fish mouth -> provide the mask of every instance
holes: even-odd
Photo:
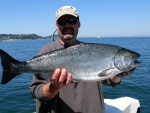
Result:
[[[142,63],[140,61],[136,60],[132,63],[131,63],[127,69],[127,70],[124,71],[128,71],[140,65]]]
[[[141,63],[142,62],[138,61],[138,59],[141,55],[138,53],[134,52],[132,57],[131,58],[132,62],[131,63],[128,67],[128,71],[131,70],[131,69],[136,67],[140,65]],[[132,51],[131,50],[131,52],[132,52]]]

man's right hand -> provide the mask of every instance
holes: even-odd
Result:
[[[58,68],[54,70],[54,74],[52,75],[52,79],[50,83],[45,84],[43,88],[43,93],[45,97],[49,98],[53,98],[63,86],[68,85],[71,83],[72,79],[72,75],[69,73],[67,73],[66,69],[60,69]]]

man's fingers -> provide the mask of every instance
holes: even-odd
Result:
[[[59,84],[63,84],[67,77],[67,73],[66,69],[62,69],[61,72],[61,74],[58,82]]]
[[[69,73],[68,75],[66,69],[61,69],[57,68],[59,69],[55,69],[54,73],[52,77],[52,84],[56,87],[61,87],[65,85],[69,85],[72,81],[72,75]]]
[[[66,85],[69,85],[72,81],[72,75],[69,73],[67,77]]]
[[[52,82],[55,84],[57,84],[60,76],[61,70],[58,68],[57,70],[56,68],[52,77]]]

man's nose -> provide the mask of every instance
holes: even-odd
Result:
[[[65,27],[70,27],[72,25],[68,23],[70,22],[66,22]]]

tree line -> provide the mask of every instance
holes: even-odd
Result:
[[[44,37],[34,34],[0,34],[0,39],[1,41],[10,40],[19,40],[32,39],[30,40],[37,39],[47,39],[52,37],[53,36],[48,36]]]

